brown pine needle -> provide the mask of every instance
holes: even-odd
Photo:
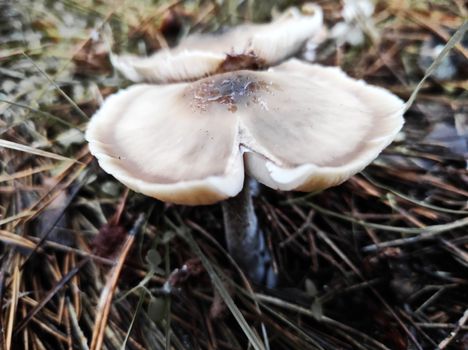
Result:
[[[110,311],[113,297],[125,260],[132,246],[135,239],[135,235],[140,228],[143,221],[143,215],[140,215],[132,230],[128,234],[125,241],[122,245],[114,267],[110,270],[108,279],[101,293],[97,307],[92,338],[90,346],[90,350],[100,350],[104,341],[105,332]]]
[[[13,260],[13,273],[11,286],[10,303],[9,307],[6,331],[5,342],[5,350],[13,350],[12,345],[13,336],[15,320],[15,316],[17,311],[20,284],[21,280],[21,272],[19,268],[20,261],[21,259],[17,253]]]
[[[36,314],[54,297],[73,276],[77,274],[84,265],[89,262],[89,259],[85,259],[81,261],[73,268],[59,281],[55,285],[47,294],[46,297],[41,300],[34,308],[30,310],[26,317],[15,327],[14,334],[15,335],[19,334],[27,325]]]

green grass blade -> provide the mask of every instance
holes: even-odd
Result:
[[[444,47],[440,53],[432,63],[426,72],[424,76],[413,91],[410,97],[405,105],[405,112],[409,109],[414,102],[420,89],[421,89],[424,83],[427,79],[439,66],[446,57],[452,48],[463,38],[465,33],[468,29],[468,21],[465,21],[461,27],[457,30]]]

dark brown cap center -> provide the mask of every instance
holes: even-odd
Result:
[[[207,78],[190,88],[190,94],[187,94],[194,100],[191,103],[192,107],[200,111],[206,111],[209,105],[216,104],[226,105],[228,110],[232,112],[236,112],[239,104],[249,105],[251,102],[256,103],[260,103],[260,92],[269,92],[269,84],[262,80],[260,80],[255,76],[244,73],[235,73],[237,74],[227,73],[214,78]]]

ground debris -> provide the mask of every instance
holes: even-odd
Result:
[[[102,340],[104,349],[159,349],[169,345],[176,349],[248,349],[246,333],[273,349],[465,349],[468,335],[468,232],[466,67],[456,66],[467,55],[463,42],[455,47],[446,63],[456,67],[455,74],[429,76],[406,116],[406,123],[397,141],[363,172],[342,185],[319,194],[281,193],[262,187],[254,203],[280,279],[278,288],[266,290],[250,285],[225,252],[220,206],[186,207],[167,205],[127,191],[111,177],[100,171],[89,154],[82,135],[89,117],[100,106],[100,98],[128,84],[109,66],[109,49],[145,55],[172,44],[191,31],[215,31],[246,20],[269,21],[272,11],[300,1],[140,1],[136,2],[15,0],[0,2],[0,132],[0,235],[0,349],[88,349],[95,332],[94,347]],[[372,17],[372,36],[366,30],[358,47],[329,37],[314,48],[314,57],[323,65],[340,65],[352,76],[387,88],[406,100],[423,76],[428,63],[421,60],[426,44],[446,43],[467,17],[463,0],[439,1],[376,1]],[[329,29],[341,21],[342,2],[320,1]],[[262,63],[248,55],[229,58],[223,71],[238,67],[261,68]],[[206,258],[203,264],[186,238],[189,233]],[[105,308],[97,307],[106,287],[108,291]],[[112,44],[101,37],[109,29],[112,33]],[[212,273],[219,277],[218,286],[211,282]],[[130,234],[137,221],[139,233]],[[172,291],[163,292],[170,281]],[[238,321],[240,314],[248,326]]]

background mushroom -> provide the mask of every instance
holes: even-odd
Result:
[[[244,169],[255,179],[272,188],[283,190],[318,191],[341,183],[370,163],[393,139],[402,126],[403,102],[388,91],[348,77],[340,69],[308,64],[293,59],[267,71],[239,71],[220,74],[194,82],[168,85],[135,85],[108,98],[89,124],[86,135],[91,151],[97,158],[103,169],[134,190],[167,202],[190,205],[211,204],[237,195],[244,186]],[[247,247],[239,239],[235,239],[237,246],[231,249],[235,258],[243,266]],[[253,250],[256,257],[264,256],[262,239],[257,239],[258,247]],[[232,229],[232,234],[246,236],[245,229]],[[249,208],[249,196],[242,194],[238,196]],[[262,276],[251,275],[257,282],[265,279],[266,270]],[[253,213],[235,213],[249,218]]]
[[[276,64],[298,51],[304,43],[322,29],[323,15],[320,7],[308,4],[306,14],[302,14],[298,9],[292,8],[288,10],[271,23],[265,24],[244,24],[220,33],[198,34],[193,34],[181,41],[179,45],[171,49],[163,49],[148,57],[140,57],[129,55],[118,56],[111,55],[112,65],[131,81],[139,82],[143,81],[161,83],[191,80],[203,77],[211,74],[250,68],[266,67]]]

